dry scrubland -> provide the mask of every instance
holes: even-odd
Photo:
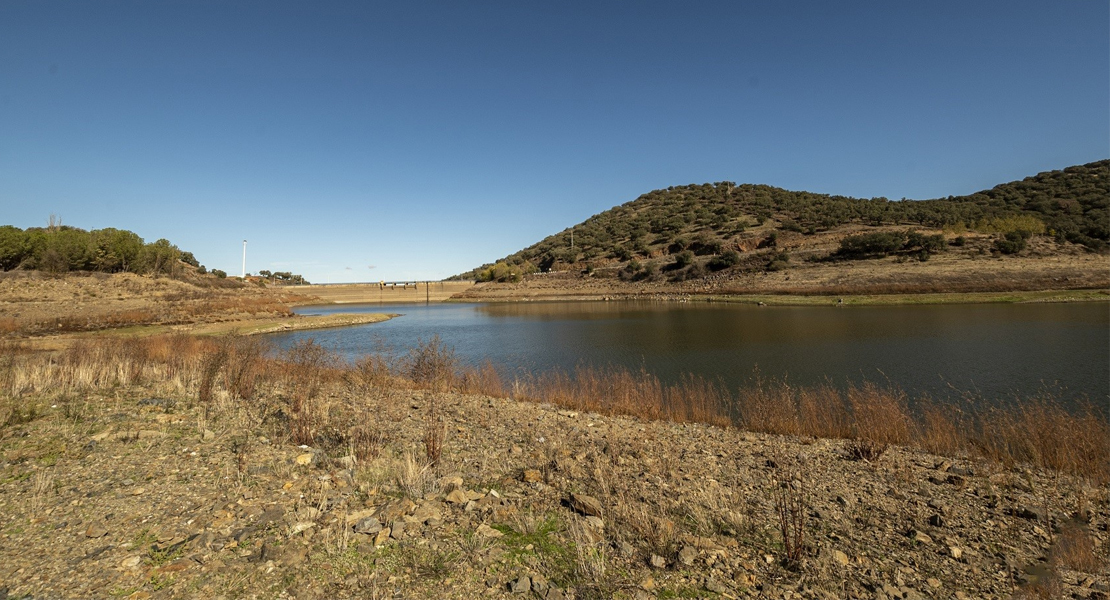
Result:
[[[457,299],[484,300],[534,300],[662,297],[755,298],[770,302],[803,303],[839,297],[876,303],[899,303],[912,294],[910,301],[976,301],[976,294],[990,294],[1006,301],[1005,294],[1072,290],[1079,299],[1095,294],[1105,298],[1110,282],[1110,259],[1105,254],[1093,253],[1080,246],[1037,237],[1030,241],[1028,250],[1020,256],[1004,256],[990,250],[993,236],[963,232],[964,246],[952,246],[924,261],[897,256],[866,260],[823,260],[836,251],[842,238],[866,229],[849,225],[816,235],[777,231],[769,224],[746,231],[737,244],[751,246],[741,254],[741,264],[730,270],[703,273],[702,277],[673,281],[666,269],[673,259],[665,254],[639,259],[645,264],[657,263],[657,276],[632,281],[620,277],[627,264],[618,260],[598,261],[587,271],[580,268],[524,276],[520,282],[483,282],[458,295]],[[756,249],[756,244],[774,231],[777,235],[776,248]],[[785,252],[790,258],[788,262],[768,267]],[[866,228],[870,231],[900,231],[898,227]],[[1067,293],[1056,293],[1055,299],[1068,299]]]
[[[968,413],[925,404],[912,413],[903,394],[866,385],[845,390],[792,388],[781,382],[758,382],[736,393],[693,378],[667,387],[648,374],[591,370],[505,382],[490,367],[459,373],[450,350],[430,341],[398,365],[370,356],[353,366],[343,365],[311,342],[272,357],[259,337],[203,338],[175,335],[126,340],[81,340],[58,354],[35,353],[8,342],[0,353],[0,597],[279,597],[806,598],[1108,598],[1110,431],[1103,416],[1063,411],[1048,398],[1032,399],[1021,410]]]
[[[278,317],[292,318],[291,305],[315,300],[309,296],[244,284],[231,280],[206,277],[189,280],[142,276],[129,273],[83,273],[63,275],[51,275],[33,271],[0,272],[0,336],[37,336],[106,330],[138,326],[187,326],[225,322],[239,322]]]

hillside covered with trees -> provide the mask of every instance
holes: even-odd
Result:
[[[769,186],[723,182],[658,189],[600,214],[500,260],[455,277],[483,281],[518,281],[529,273],[560,271],[621,267],[622,277],[654,277],[655,269],[693,276],[753,264],[753,254],[762,268],[785,268],[791,264],[787,253],[776,250],[782,237],[836,239],[841,245],[823,254],[826,260],[864,259],[898,254],[925,259],[951,245],[963,245],[966,235],[988,240],[984,251],[1005,255],[1021,253],[1032,236],[1105,254],[1110,244],[1110,159],[1036,175],[969,195],[926,200],[865,199],[787,190]],[[823,258],[810,253],[809,261]]]
[[[9,225],[0,225],[0,271],[31,270],[55,274],[72,272],[128,273],[179,278],[188,275],[211,275],[220,279],[227,278],[227,273],[219,269],[209,270],[196,259],[192,252],[183,251],[166,239],[148,242],[132,231],[113,228],[88,230],[61,224],[52,216],[47,226],[22,229]],[[273,284],[308,284],[300,274],[262,270],[257,278],[248,274],[248,279]]]
[[[47,227],[35,227],[24,229],[9,225],[0,226],[0,270],[35,270],[53,273],[76,271],[90,271],[112,273],[128,272],[138,274],[178,276],[186,264],[202,274],[207,271],[196,259],[191,252],[183,251],[164,238],[148,243],[133,231],[110,228],[99,229],[90,231],[58,223],[52,217]]]

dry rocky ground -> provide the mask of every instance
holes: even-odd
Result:
[[[293,445],[281,408],[299,391],[276,384],[261,386],[251,401],[236,400],[218,388],[208,406],[198,403],[194,383],[147,374],[144,381],[43,395],[39,410],[0,429],[0,598],[802,598],[1110,598],[1110,501],[1106,488],[1076,478],[893,447],[872,462],[851,459],[843,441],[758,435],[734,429],[601,416],[510,400],[365,385],[327,384],[317,398],[333,422],[355,423],[361,434],[345,436],[321,424],[313,447]],[[441,417],[445,435],[437,466],[425,461],[429,414]],[[802,536],[798,561],[787,560],[794,536],[781,534],[778,508]]]

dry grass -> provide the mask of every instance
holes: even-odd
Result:
[[[374,394],[387,387],[395,385],[397,379],[394,375],[395,368],[387,358],[377,354],[367,354],[358,359],[346,374],[346,380],[351,389],[359,393],[367,395]]]
[[[1096,547],[1086,523],[1079,521],[1072,521],[1063,525],[1061,532],[1057,537],[1050,553],[1052,564],[1076,571],[1095,574],[1107,568],[1110,563],[1106,557],[1099,557],[1096,551]]]
[[[593,412],[610,415],[627,415],[650,419],[662,419],[680,422],[701,422],[725,426],[730,424],[730,396],[721,384],[708,381],[695,375],[684,375],[676,385],[666,385],[656,376],[641,369],[638,373],[617,367],[602,369],[580,365],[573,375],[557,370],[521,378],[513,383],[513,398],[550,404],[574,410]]]
[[[52,469],[44,469],[35,473],[31,480],[32,489],[31,496],[28,508],[29,512],[32,516],[41,517],[43,512],[50,501],[49,495],[54,491],[54,474]]]
[[[438,491],[438,482],[433,471],[431,463],[420,460],[414,452],[409,451],[404,454],[397,472],[397,483],[401,490],[410,498],[419,500]]]
[[[770,487],[775,509],[776,522],[783,546],[783,562],[789,568],[795,568],[800,565],[806,551],[806,540],[808,509],[806,472],[797,464],[790,463],[780,453],[776,453],[775,466],[771,473]]]
[[[430,341],[418,341],[417,346],[412,349],[405,364],[408,378],[415,385],[430,389],[434,392],[440,392],[445,391],[454,385],[457,376],[456,371],[458,362],[453,349],[443,344],[438,336],[434,336]]]
[[[478,368],[467,370],[460,375],[457,381],[457,388],[460,393],[498,397],[506,397],[508,393],[505,383],[497,369],[491,362],[487,361]]]
[[[436,339],[418,347],[403,364],[395,366],[380,357],[368,356],[349,366],[313,342],[305,342],[276,357],[263,338],[231,336],[217,339],[165,335],[142,338],[101,338],[80,340],[58,354],[30,353],[16,342],[0,345],[0,427],[35,420],[42,402],[54,397],[140,384],[198,400],[204,406],[240,415],[248,424],[271,423],[277,436],[288,435],[297,443],[341,443],[362,459],[376,457],[385,441],[381,434],[356,411],[336,412],[322,391],[343,380],[355,391],[380,394],[393,387],[429,388],[423,453],[432,464],[443,451],[443,401],[451,390],[550,404],[573,410],[729,426],[773,434],[846,439],[848,451],[860,459],[878,460],[889,445],[914,445],[936,453],[953,456],[979,456],[1008,467],[1023,464],[1059,473],[1100,486],[1110,480],[1110,423],[1094,404],[1073,409],[1046,393],[1012,406],[986,406],[990,403],[976,397],[956,404],[941,404],[922,398],[912,402],[902,391],[873,384],[803,387],[757,377],[735,394],[716,382],[688,375],[668,386],[650,372],[580,366],[572,375],[558,370],[522,377],[508,386],[490,363],[474,369],[459,369],[453,352]],[[259,401],[259,386],[279,387],[286,404],[272,405]]]
[[[317,344],[314,340],[308,339],[297,343],[284,353],[284,368],[282,369],[286,391],[291,398],[289,419],[291,437],[294,444],[315,445],[317,434],[330,424],[328,405],[319,398],[321,387],[333,377],[337,360],[333,354]]]
[[[882,390],[873,384],[867,383],[860,387],[854,386],[849,387],[847,395],[852,417],[852,432],[849,445],[849,451],[854,457],[869,461],[878,459],[891,444],[905,444],[910,441],[911,423],[905,395],[900,391]]]
[[[970,433],[970,444],[983,456],[1008,467],[1024,464],[1068,474],[1100,485],[1110,481],[1110,446],[1106,440],[1110,439],[1110,425],[1093,404],[1082,405],[1078,410],[1068,410],[1055,398],[1043,395],[1024,400],[1018,406],[990,408],[977,415],[976,424]]]
[[[372,427],[368,424],[361,424],[351,428],[348,436],[351,453],[361,463],[366,463],[375,460],[381,453],[387,441],[385,433]]]
[[[591,529],[584,519],[574,518],[568,528],[575,552],[575,574],[579,580],[593,584],[604,582],[608,571],[608,558],[606,546]]]
[[[440,401],[436,394],[431,394],[428,398],[428,403],[424,419],[424,430],[423,441],[427,460],[433,467],[438,465],[441,457],[445,434],[445,426],[439,405]]]

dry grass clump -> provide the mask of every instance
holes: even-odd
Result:
[[[1056,538],[1050,553],[1050,561],[1053,565],[1077,571],[1088,573],[1098,573],[1102,570],[1106,569],[1110,562],[1106,557],[1099,557],[1087,524],[1080,521],[1074,520],[1063,525],[1060,533]]]
[[[911,423],[905,396],[901,391],[882,390],[873,384],[867,383],[860,387],[850,386],[847,392],[848,402],[852,412],[852,433],[848,449],[853,456],[862,460],[874,460],[880,457],[890,445],[907,443],[910,439]]]
[[[505,383],[495,366],[491,362],[487,361],[477,368],[466,370],[459,376],[456,387],[460,393],[498,397],[504,397],[508,395]]]
[[[1067,410],[1057,399],[1043,395],[1022,401],[1018,406],[990,408],[977,415],[975,428],[971,435],[971,443],[982,456],[1009,467],[1018,464],[1027,464],[1079,477],[1097,484],[1105,484],[1110,478],[1110,425],[1093,404],[1088,403],[1075,410]]]
[[[296,343],[283,354],[284,364],[283,372],[286,392],[291,396],[289,420],[292,440],[295,444],[314,445],[316,434],[328,423],[328,406],[318,398],[322,387],[334,374],[337,360],[333,353],[319,345],[314,340],[308,339]]]
[[[428,405],[425,413],[423,441],[427,460],[431,466],[438,466],[442,453],[445,434],[445,426],[439,404],[439,399],[433,394],[428,397]]]
[[[647,552],[662,557],[666,560],[673,560],[678,550],[678,542],[679,530],[674,521],[664,515],[661,508],[632,500],[622,491],[617,491],[615,501],[611,503],[608,518],[613,522],[613,532],[628,532],[633,540],[645,543]]]
[[[858,459],[876,460],[889,445],[908,443],[913,430],[912,420],[905,395],[899,391],[884,389],[870,383],[860,385],[850,384],[842,392],[829,384],[809,388],[792,386],[786,381],[766,381],[757,374],[753,385],[740,390],[738,397],[739,424],[745,429],[767,433],[785,435],[849,439],[849,452]]]
[[[916,401],[915,406],[918,415],[915,442],[922,448],[934,454],[950,456],[965,456],[970,450],[968,434],[973,423],[968,413],[957,404],[939,404],[926,397]]]
[[[428,495],[433,495],[438,492],[438,481],[433,470],[433,465],[429,462],[421,460],[414,451],[406,451],[401,460],[397,474],[397,483],[400,489],[410,498],[417,500],[421,499]]]
[[[388,438],[383,431],[374,428],[367,424],[361,424],[351,428],[348,437],[351,453],[361,463],[369,462],[377,458],[384,448]]]
[[[19,321],[11,317],[0,318],[0,337],[5,337],[19,333],[21,329]]]
[[[227,349],[227,359],[224,371],[225,375],[224,382],[225,389],[229,391],[233,397],[243,400],[250,400],[254,398],[259,381],[265,373],[267,365],[266,356],[271,349],[266,340],[257,336],[228,336],[223,339]]]
[[[430,389],[434,392],[443,392],[453,386],[456,380],[456,370],[458,363],[454,350],[442,343],[438,336],[434,336],[431,340],[418,342],[416,347],[411,350],[405,363],[405,367],[409,380],[417,386]]]
[[[14,341],[0,340],[0,396],[11,392],[12,385],[15,379],[17,361],[20,356],[26,354],[27,350],[23,344]]]
[[[355,391],[362,394],[371,394],[376,393],[387,387],[391,387],[397,384],[397,377],[393,374],[395,370],[391,361],[379,354],[368,354],[359,358],[345,373],[345,378],[349,386]]]
[[[680,422],[701,422],[725,426],[732,423],[730,416],[731,397],[722,384],[705,380],[699,376],[686,374],[675,385],[664,385],[659,378],[643,369],[635,372],[619,367],[600,368],[580,366],[575,369],[573,376],[559,369],[518,379],[513,386],[513,398],[550,404],[574,410],[593,412],[610,415],[626,415],[649,419],[662,419]]]
[[[583,519],[574,518],[568,528],[575,553],[575,576],[582,582],[597,585],[605,582],[609,561],[606,543],[591,528]]]

